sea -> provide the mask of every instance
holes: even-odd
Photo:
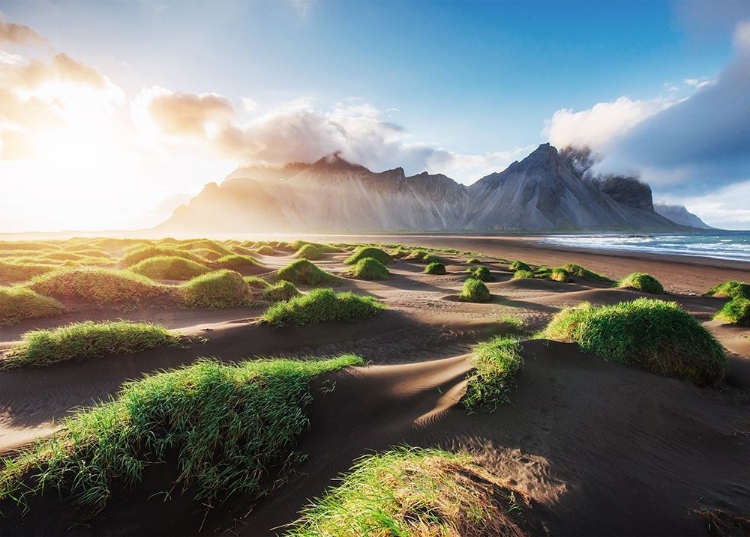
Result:
[[[598,234],[555,235],[545,237],[541,242],[545,244],[596,249],[667,254],[704,257],[727,260],[750,261],[750,231],[713,231],[707,232],[700,232],[685,234],[664,233]]]

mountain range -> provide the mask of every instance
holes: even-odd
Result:
[[[574,149],[558,150],[549,144],[542,144],[525,159],[512,163],[505,171],[489,174],[467,187],[444,175],[423,173],[407,177],[402,167],[378,173],[344,159],[336,152],[311,164],[295,163],[280,167],[240,167],[220,184],[210,183],[186,205],[179,206],[170,218],[154,230],[165,233],[313,232],[364,232],[455,231],[478,232],[516,230],[539,231],[669,231],[706,225],[681,207],[655,211],[650,187],[634,178],[617,176],[595,177],[590,174],[591,163],[588,152]]]

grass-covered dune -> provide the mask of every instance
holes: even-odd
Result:
[[[60,316],[64,311],[63,305],[55,299],[41,295],[29,289],[20,286],[4,287],[0,286],[0,326],[15,324],[25,319],[33,319]]]
[[[522,261],[518,260],[513,260],[509,265],[509,269],[513,271],[522,271],[533,272],[532,267],[528,264]]]
[[[0,282],[22,282],[27,281],[39,275],[56,270],[57,267],[51,264],[47,264],[35,262],[21,262],[14,260],[4,260],[0,259]]]
[[[226,269],[233,270],[243,273],[250,271],[255,272],[265,270],[265,268],[258,260],[251,256],[239,255],[231,254],[233,255],[222,256],[215,261],[215,266]]]
[[[290,282],[283,280],[273,285],[269,285],[262,290],[262,294],[263,300],[270,302],[274,302],[287,301],[293,298],[301,295],[301,294],[294,285]]]
[[[628,275],[617,283],[617,287],[624,288],[629,288],[653,294],[664,294],[664,289],[661,283],[655,278],[647,273],[635,272]]]
[[[52,494],[85,507],[86,511],[96,513],[105,508],[116,488],[135,489],[140,485],[144,471],[148,466],[167,463],[176,466],[176,481],[160,484],[161,490],[177,495],[186,491],[194,502],[196,510],[209,510],[233,494],[244,494],[250,502],[266,493],[264,481],[272,464],[292,460],[297,436],[310,425],[304,409],[312,400],[308,382],[315,376],[349,366],[363,364],[360,357],[346,355],[320,361],[273,360],[251,361],[232,366],[207,359],[185,368],[148,376],[139,381],[126,383],[115,400],[68,417],[59,432],[12,459],[5,459],[0,475],[0,510],[5,502],[29,503],[35,495]]]
[[[721,380],[726,372],[727,361],[723,348],[710,333],[676,303],[644,298],[630,302],[625,302],[610,306],[594,307],[587,303],[575,308],[567,308],[558,313],[540,335],[550,339],[576,342],[583,351],[595,353],[604,359],[634,366],[660,375],[673,376],[689,380],[699,386],[711,385]]]
[[[458,296],[460,301],[469,302],[489,302],[491,298],[491,294],[485,283],[478,279],[472,278],[468,278],[464,283],[462,291]]]
[[[199,239],[195,240],[184,242],[178,247],[181,249],[196,252],[203,250],[213,251],[214,253],[219,254],[219,257],[226,255],[231,255],[232,251],[226,246],[217,241],[206,239]]]
[[[484,282],[491,281],[492,277],[490,270],[486,267],[482,266],[470,268],[466,270],[472,278],[480,280]]]
[[[443,275],[447,274],[447,272],[444,264],[439,262],[432,262],[426,266],[423,272],[426,274],[439,275]]]
[[[159,257],[177,257],[186,259],[195,263],[205,263],[204,259],[190,252],[185,251],[181,249],[171,247],[147,245],[139,245],[129,249],[119,262],[119,266],[126,268],[136,265],[147,259]]]
[[[170,280],[188,280],[211,271],[209,267],[182,257],[170,256],[157,256],[148,258],[130,267],[129,270],[134,273],[153,279]]]
[[[712,296],[734,298],[740,297],[750,300],[750,284],[733,280],[732,280],[721,283],[709,290],[706,294],[708,296]]]
[[[346,264],[355,264],[362,259],[368,258],[372,258],[384,265],[389,264],[393,262],[393,257],[382,249],[373,247],[360,247],[350,256],[343,262]]]
[[[611,279],[589,270],[579,265],[575,264],[567,264],[562,267],[568,274],[572,276],[576,276],[585,280],[592,281],[606,282],[611,283],[612,281]]]
[[[270,307],[260,318],[259,323],[278,327],[310,325],[334,321],[343,321],[350,322],[375,316],[386,307],[374,298],[357,295],[351,292],[336,293],[331,289],[315,289],[305,295],[294,298],[286,302],[281,302]]]
[[[360,458],[338,486],[330,489],[302,512],[301,517],[287,533],[288,537],[432,536],[455,537],[482,537],[496,535],[519,537],[526,534],[509,514],[519,510],[519,501],[524,503],[524,495],[509,488],[503,480],[488,471],[469,454],[464,452],[454,453],[436,449],[404,448]]]
[[[492,411],[496,409],[498,405],[509,402],[509,393],[515,383],[515,376],[524,364],[520,352],[520,344],[516,339],[498,336],[488,341],[480,344],[474,349],[471,360],[474,371],[468,376],[466,393],[460,401],[468,410],[481,409]]]
[[[387,280],[390,274],[388,268],[376,259],[370,257],[366,257],[359,260],[350,271],[349,275],[354,278],[365,280]]]
[[[131,304],[168,296],[170,290],[146,277],[129,272],[100,268],[93,269],[85,268],[75,268],[73,269],[61,269],[38,276],[25,285],[31,289],[41,294],[55,298],[76,299],[102,304]]]
[[[317,260],[323,258],[323,253],[320,248],[315,245],[311,244],[305,244],[296,252],[295,257],[302,259],[313,260]]]
[[[321,269],[308,260],[303,259],[299,259],[278,270],[275,275],[278,280],[285,280],[293,283],[297,285],[317,286],[324,285],[335,285],[340,283],[340,279],[333,275]]]
[[[276,250],[272,247],[268,245],[263,245],[256,249],[255,252],[260,255],[269,256],[274,256],[277,254]]]
[[[133,353],[152,348],[177,344],[180,339],[179,335],[171,333],[163,327],[156,324],[119,321],[98,323],[88,321],[48,330],[35,330],[24,334],[22,343],[15,345],[10,351],[0,358],[0,369],[9,369],[23,367],[41,367],[60,362],[89,360],[112,354]]]
[[[750,326],[750,300],[740,296],[738,296],[726,303],[719,312],[715,315],[714,319],[743,326]]]
[[[200,308],[219,308],[241,306],[247,305],[249,290],[248,285],[239,273],[226,269],[222,269],[199,276],[184,283],[179,287],[179,294],[186,306]]]

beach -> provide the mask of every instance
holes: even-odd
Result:
[[[194,363],[198,357],[213,356],[226,363],[266,356],[331,356],[350,352],[361,356],[368,365],[327,374],[312,382],[313,401],[308,410],[309,424],[294,448],[306,458],[288,474],[273,466],[267,483],[280,480],[266,499],[250,502],[240,494],[205,515],[177,490],[169,502],[153,498],[175,474],[170,465],[149,466],[139,488],[117,488],[103,512],[70,531],[80,514],[54,494],[31,499],[30,510],[44,515],[20,517],[11,507],[3,534],[204,534],[275,535],[296,518],[303,506],[326,491],[359,457],[397,445],[465,449],[533,500],[522,518],[529,534],[708,535],[711,528],[701,510],[743,514],[750,503],[750,442],[750,341],[748,328],[711,320],[729,299],[702,295],[726,280],[750,281],[750,263],[680,256],[597,251],[540,244],[540,237],[436,235],[303,236],[326,243],[393,243],[434,248],[446,268],[446,275],[427,275],[420,260],[396,259],[385,282],[344,278],[336,291],[351,291],[380,300],[388,308],[371,319],[287,328],[257,325],[265,306],[199,309],[142,304],[128,310],[65,299],[66,313],[59,317],[26,320],[0,328],[0,350],[11,348],[28,330],[55,327],[82,320],[148,320],[195,338],[192,343],[34,369],[0,370],[0,451],[7,454],[58,429],[69,412],[115,395],[127,379]],[[724,345],[729,367],[722,383],[706,388],[605,360],[570,343],[531,338],[562,308],[588,302],[596,306],[633,301],[643,296],[676,302]],[[524,365],[508,403],[490,413],[468,412],[458,403],[466,389],[474,345],[492,337],[519,334]],[[662,283],[667,294],[655,295],[576,277],[563,282],[540,278],[515,278],[508,265],[513,260],[552,267],[575,263],[615,281],[633,272],[647,272]],[[492,274],[489,303],[470,303],[456,299],[466,279],[467,260],[474,255]],[[335,275],[346,276],[348,252],[326,254],[314,264]],[[293,251],[258,257],[269,274],[294,260]]]

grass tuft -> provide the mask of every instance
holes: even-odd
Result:
[[[310,325],[334,321],[343,321],[350,322],[375,316],[386,307],[374,298],[357,295],[351,292],[337,293],[330,289],[315,289],[307,294],[269,307],[259,320],[259,324],[266,324],[277,327]]]
[[[169,257],[179,257],[197,263],[204,263],[204,259],[194,254],[181,249],[163,246],[156,246],[148,245],[142,246],[140,245],[130,250],[120,261],[119,265],[124,268],[127,268],[138,264],[147,259],[151,258],[168,256]]]
[[[243,278],[245,282],[252,291],[263,290],[271,286],[269,282],[259,277],[255,276],[247,276]]]
[[[459,300],[467,302],[477,302],[481,303],[490,301],[491,297],[490,291],[482,281],[474,278],[469,278],[464,283],[462,291],[458,296]]]
[[[634,272],[624,278],[617,283],[617,287],[622,288],[630,288],[652,294],[663,294],[664,290],[662,284],[653,277],[648,274],[639,272]]]
[[[196,277],[181,285],[179,289],[180,294],[186,306],[200,308],[219,308],[243,306],[247,305],[249,289],[243,278],[239,273],[224,269]]]
[[[283,280],[273,285],[266,287],[262,292],[262,296],[265,301],[272,302],[288,301],[293,298],[301,295],[301,294],[294,285],[290,282]]]
[[[514,279],[532,279],[534,278],[534,274],[533,272],[529,270],[520,269],[515,271],[512,277]]]
[[[470,277],[476,279],[480,280],[484,282],[491,281],[492,277],[490,270],[486,267],[482,266],[467,269],[467,271],[470,275]]]
[[[511,262],[509,266],[510,270],[517,271],[521,270],[524,271],[532,272],[532,270],[531,266],[524,262],[519,260],[514,260],[516,261]]]
[[[13,347],[0,361],[0,369],[9,369],[21,367],[41,367],[60,362],[89,360],[111,354],[132,353],[161,346],[178,344],[180,336],[169,332],[163,327],[155,324],[127,322],[123,321],[98,323],[87,321],[49,330],[34,330],[23,335],[23,342]]]
[[[362,259],[367,258],[372,258],[380,262],[381,264],[386,265],[393,262],[393,258],[386,252],[380,248],[370,247],[360,247],[350,256],[343,262],[346,264],[355,264]]]
[[[299,259],[284,267],[276,272],[277,279],[289,281],[297,285],[319,286],[320,285],[335,285],[340,283],[340,279],[325,271],[319,268],[313,263],[304,259]]]
[[[708,296],[712,296],[734,298],[740,297],[741,298],[750,299],[750,284],[733,280],[724,282],[714,287],[705,294]]]
[[[286,537],[429,536],[456,537],[480,537],[490,535],[521,537],[525,534],[507,513],[518,510],[516,494],[524,501],[524,496],[507,487],[506,483],[488,471],[467,452],[454,454],[443,450],[402,447],[379,454],[361,457],[337,487],[331,488],[311,505],[303,509],[300,519],[294,523]]]
[[[250,269],[256,269],[262,266],[256,259],[250,256],[232,254],[220,257],[215,262],[216,266],[222,268],[241,272]]]
[[[130,267],[129,270],[134,273],[153,279],[170,280],[187,280],[211,271],[211,269],[203,265],[181,257],[171,256],[160,256],[148,258]]]
[[[470,257],[466,262],[468,264],[480,264],[481,262],[478,258],[474,257]]]
[[[520,345],[516,339],[498,336],[475,347],[471,362],[475,370],[467,379],[467,387],[465,395],[461,398],[461,403],[469,410],[481,409],[489,411],[493,411],[501,404],[509,402],[509,393],[515,382],[515,376],[523,365],[523,360],[520,354]]]
[[[5,459],[0,475],[0,500],[11,498],[24,505],[26,497],[56,489],[55,494],[87,507],[94,515],[106,506],[116,486],[132,489],[141,483],[145,466],[167,462],[175,456],[179,474],[174,483],[163,483],[163,491],[181,488],[191,494],[195,503],[207,511],[231,495],[242,494],[253,500],[265,494],[263,481],[271,464],[293,460],[293,449],[298,436],[310,423],[303,410],[313,400],[308,385],[311,378],[323,373],[362,363],[362,359],[350,354],[322,361],[272,360],[250,361],[234,366],[224,365],[216,361],[204,360],[185,368],[148,376],[139,381],[126,383],[116,399],[65,419],[62,430],[12,459]]]
[[[579,265],[575,264],[567,264],[561,267],[571,275],[591,281],[608,282],[612,282],[612,280],[606,277],[591,271]]]
[[[56,270],[58,267],[50,264],[46,264],[30,262],[21,262],[5,260],[0,260],[0,282],[25,282],[37,276]]]
[[[714,316],[714,320],[719,320],[743,326],[750,326],[750,300],[739,296],[726,303],[718,313]]]
[[[675,303],[646,298],[640,298],[632,302],[625,302],[610,306],[593,307],[585,303],[576,308],[566,308],[559,312],[540,335],[550,339],[576,342],[584,352],[593,352],[604,359],[634,366],[657,374],[687,379],[699,386],[711,385],[723,378],[727,364],[724,350],[714,337],[692,317]]]
[[[390,274],[388,268],[376,259],[367,257],[359,260],[354,266],[349,273],[351,277],[364,280],[387,280]]]
[[[274,256],[278,253],[271,246],[267,245],[264,245],[256,249],[256,253],[260,255],[269,256]]]
[[[37,277],[24,285],[41,294],[57,298],[76,299],[102,304],[130,304],[165,296],[169,294],[168,288],[157,283],[146,277],[126,271],[100,268],[81,268],[67,269],[63,268]]]
[[[39,294],[29,289],[19,286],[11,287],[0,287],[0,326],[15,324],[25,319],[33,319],[60,316],[64,311],[64,307],[56,300]]]
[[[305,244],[296,252],[295,257],[302,259],[313,260],[317,260],[323,258],[323,252],[316,246],[312,244]]]
[[[432,262],[426,266],[423,272],[426,274],[437,275],[446,275],[447,273],[445,265],[439,262]]]

